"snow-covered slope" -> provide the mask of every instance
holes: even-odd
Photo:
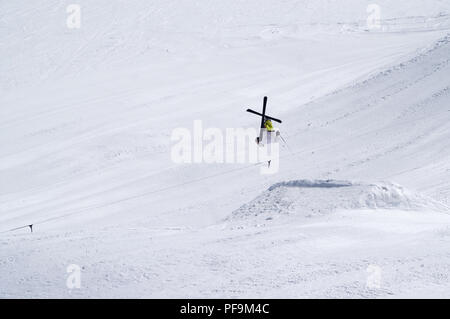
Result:
[[[393,185],[366,185],[335,181],[294,181],[272,185],[268,191],[237,210],[223,222],[205,228],[163,227],[156,225],[122,225],[118,227],[98,226],[94,231],[86,229],[48,232],[37,231],[32,235],[3,236],[1,243],[4,248],[1,268],[9,271],[2,279],[2,297],[104,297],[109,298],[124,297],[234,297],[292,298],[333,297],[369,298],[380,297],[447,297],[449,292],[448,267],[450,259],[448,252],[450,216],[448,209],[430,199]],[[67,289],[65,270],[70,263],[81,267],[81,289]],[[373,210],[374,202],[381,207]],[[289,207],[282,206],[290,201]]]
[[[81,29],[67,29],[66,1],[46,0],[35,4],[22,0],[0,2],[0,251],[0,297],[283,297],[350,297],[450,295],[450,283],[447,276],[449,260],[450,151],[450,2],[435,0],[380,0],[381,28],[373,30],[367,27],[369,1],[300,0],[228,1],[118,1],[81,1]],[[178,164],[171,162],[171,134],[176,127],[192,128],[193,120],[202,120],[204,127],[257,127],[257,119],[243,111],[248,107],[259,107],[263,95],[269,95],[269,113],[284,120],[280,128],[290,148],[282,147],[279,174],[261,176],[258,164]],[[69,290],[65,287],[67,265],[75,263],[83,267],[82,289]],[[378,266],[383,274],[381,288],[366,287],[367,268]],[[30,235],[28,225],[34,225]]]
[[[447,124],[450,117],[450,80],[448,76],[450,69],[450,37],[447,35],[432,45],[424,48],[416,56],[394,65],[322,98],[300,107],[303,117],[291,121],[292,116],[288,116],[288,121],[297,125],[291,136],[298,136],[293,143],[309,147],[315,152],[302,160],[314,159],[314,166],[327,171],[322,177],[331,175],[335,178],[351,178],[360,179],[362,175],[367,180],[391,180],[424,192],[443,202],[448,202],[449,188],[448,180],[449,172],[450,129]]]

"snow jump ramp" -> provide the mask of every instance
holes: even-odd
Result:
[[[408,190],[399,185],[388,182],[372,183],[332,180],[293,180],[276,183],[254,199],[238,208],[228,217],[226,221],[251,220],[259,222],[266,222],[285,217],[292,216],[303,218],[310,218],[330,214],[339,210],[375,210],[379,209],[450,212],[449,207],[426,196],[416,192]]]

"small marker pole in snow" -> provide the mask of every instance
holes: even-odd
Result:
[[[27,226],[30,228],[31,234],[33,231],[33,224],[31,224]]]

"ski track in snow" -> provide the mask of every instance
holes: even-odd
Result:
[[[450,5],[439,1],[377,1],[383,12],[380,30],[367,31],[367,1],[349,0],[346,6],[331,0],[273,1],[153,1],[81,1],[82,27],[76,31],[65,28],[65,4],[48,0],[37,6],[20,0],[0,3],[0,91],[0,298],[49,297],[64,298],[117,297],[348,298],[450,297],[450,126]],[[218,164],[176,165],[170,161],[171,131],[178,127],[192,128],[193,120],[202,119],[205,127],[252,127],[256,120],[243,112],[248,107],[259,107],[263,95],[269,95],[269,113],[284,120],[281,129],[292,151],[282,148],[280,171],[277,175],[260,175],[258,165]],[[81,265],[81,289],[66,288],[67,268],[71,264]],[[380,270],[379,286],[368,285],[372,269]],[[34,234],[26,228],[10,230],[34,223]]]

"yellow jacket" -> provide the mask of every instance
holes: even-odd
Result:
[[[264,125],[268,132],[272,132],[274,130],[273,127],[271,120],[266,120],[264,124]]]

